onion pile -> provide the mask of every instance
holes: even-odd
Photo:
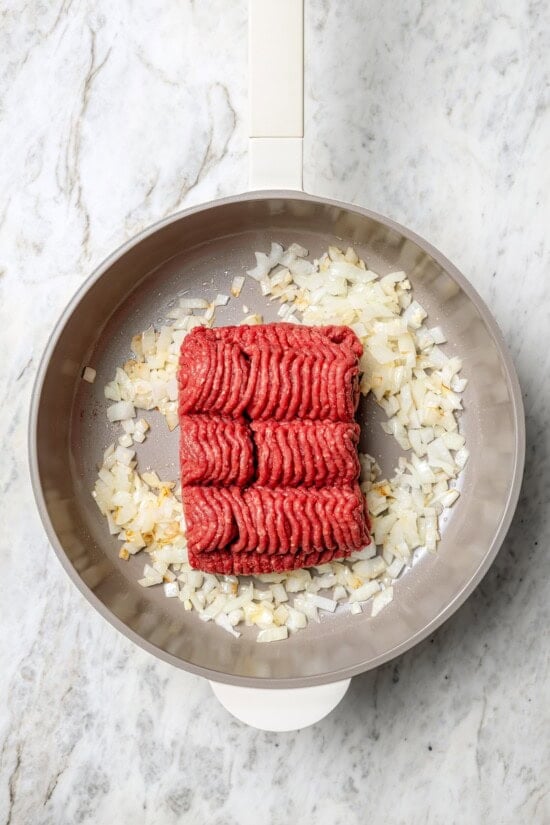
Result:
[[[162,481],[153,471],[139,474],[134,444],[144,442],[150,424],[137,417],[137,410],[159,410],[171,431],[177,427],[177,372],[180,343],[195,325],[214,326],[216,309],[240,295],[245,277],[234,276],[229,295],[219,294],[211,303],[203,298],[182,297],[159,331],[151,327],[131,340],[132,359],[128,360],[105,387],[108,420],[121,426],[121,436],[105,452],[92,494],[112,533],[122,542],[119,555],[124,560],[144,549],[150,555],[139,583],[142,587],[163,586],[166,597],[180,599],[185,610],[195,610],[202,621],[211,621],[238,638],[241,625],[258,627],[257,642],[279,641],[345,604],[351,613],[360,613],[369,600],[373,618],[393,600],[393,583],[419,552],[435,552],[439,538],[439,518],[444,509],[452,506],[460,494],[455,483],[469,456],[455,414],[462,409],[461,395],[468,381],[460,377],[461,359],[448,357],[440,347],[446,340],[440,327],[428,328],[426,310],[411,297],[411,285],[403,271],[381,277],[366,266],[351,247],[345,252],[333,246],[319,260],[307,261],[307,250],[294,243],[287,250],[273,242],[269,253],[256,252],[256,266],[246,273],[258,282],[264,298],[280,302],[278,314],[282,321],[312,325],[349,324],[363,343],[361,394],[372,393],[388,418],[381,426],[405,450],[391,479],[384,479],[374,458],[361,453],[361,489],[366,496],[372,521],[373,543],[354,557],[313,568],[250,577],[213,575],[189,567],[180,489],[174,481]],[[264,320],[244,307],[243,323],[258,324]]]

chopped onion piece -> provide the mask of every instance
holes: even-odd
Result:
[[[244,276],[235,276],[232,281],[230,291],[233,297],[238,298],[240,295],[242,288],[244,284],[245,280]]]
[[[144,356],[146,356],[154,354],[156,347],[156,336],[154,328],[151,326],[142,333],[141,340],[141,349]]]
[[[271,291],[271,282],[268,276],[264,276],[260,281],[261,295],[265,296],[269,295]]]
[[[352,592],[348,600],[349,603],[359,602],[368,600],[373,595],[379,591],[379,585],[377,581],[369,581]]]
[[[236,638],[240,638],[241,634],[240,632],[235,630],[233,625],[228,615],[222,612],[216,616],[214,621],[217,625],[221,627]]]
[[[316,605],[311,602],[305,597],[296,597],[294,601],[294,607],[298,610],[305,614],[307,618],[318,623],[320,620],[318,614],[318,610]]]
[[[213,619],[220,613],[225,605],[227,600],[227,596],[223,594],[217,594],[214,599],[204,611],[206,615]]]
[[[252,269],[246,271],[246,274],[253,278],[255,280],[259,281],[268,276],[271,269],[272,268],[269,257],[264,253],[260,252],[255,252],[256,262],[256,266]]]
[[[374,579],[378,577],[384,573],[386,569],[386,564],[380,556],[375,556],[374,558],[357,562],[353,564],[353,569],[354,573],[363,578]]]
[[[151,565],[146,564],[144,567],[144,577],[150,579],[157,580],[157,584],[162,582],[162,575],[157,572]]]
[[[261,315],[255,314],[251,314],[244,318],[242,322],[240,322],[244,325],[259,325],[263,323],[263,319]]]
[[[419,329],[423,321],[428,315],[422,306],[418,302],[413,300],[403,313],[403,317],[411,329]]]
[[[305,258],[308,254],[308,250],[302,246],[296,243],[292,243],[288,249],[287,252],[299,258]]]
[[[96,370],[88,366],[83,369],[82,378],[87,382],[93,384],[96,378],[97,373]]]
[[[179,298],[179,306],[183,308],[192,310],[197,309],[208,309],[208,300],[201,298]]]
[[[121,393],[119,385],[114,381],[107,384],[104,389],[104,394],[107,399],[117,402],[121,401]]]
[[[405,565],[403,561],[397,558],[392,561],[392,562],[387,568],[386,573],[390,578],[395,579],[398,577]]]
[[[460,494],[458,490],[452,489],[436,497],[435,502],[439,503],[442,507],[446,508],[451,507],[454,502],[458,499]]]
[[[136,413],[134,405],[128,401],[120,401],[107,408],[107,414],[108,420],[112,423],[135,417]]]
[[[435,344],[442,344],[446,343],[447,339],[440,326],[436,326],[428,330],[429,333],[433,340]]]
[[[167,598],[171,598],[179,596],[179,585],[175,582],[166,582],[163,586],[164,594]]]
[[[149,577],[145,577],[138,580],[138,584],[143,587],[149,587],[158,584],[162,583],[162,577],[159,579],[154,579]]]
[[[129,466],[131,462],[135,456],[135,451],[125,447],[119,445],[116,449],[114,454],[116,461],[124,465]]]
[[[311,604],[315,605],[316,607],[326,611],[334,612],[337,606],[337,602],[335,600],[320,596],[316,594],[312,593],[306,593],[306,600]]]
[[[389,586],[382,591],[375,595],[373,600],[371,616],[374,617],[384,609],[393,599],[393,587]]]
[[[468,460],[469,456],[469,451],[464,447],[455,452],[454,461],[458,468],[461,469],[465,466]]]
[[[279,603],[288,601],[288,595],[286,590],[284,586],[279,583],[271,585],[271,591],[276,602],[280,602]]]
[[[264,643],[278,641],[287,639],[288,635],[288,630],[286,626],[279,627],[276,627],[264,629],[259,632],[256,641],[259,643]]]
[[[289,614],[286,625],[291,632],[295,632],[306,627],[307,625],[307,618],[304,613],[291,606],[287,606],[288,614]]]

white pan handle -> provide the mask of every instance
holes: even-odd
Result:
[[[310,688],[292,689],[257,689],[233,686],[215,682],[210,683],[213,691],[220,703],[235,717],[246,724],[261,730],[280,732],[299,730],[320,721],[335,708],[345,695],[351,680],[342,681]]]
[[[249,0],[249,105],[250,109],[249,150],[249,189],[302,189],[303,89],[303,0]]]

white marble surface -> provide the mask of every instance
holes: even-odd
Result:
[[[5,0],[0,6],[0,352],[1,443],[0,484],[0,689],[0,824],[161,823],[348,825],[362,824],[550,823],[549,769],[548,608],[550,358],[550,199],[550,11],[547,3],[534,1],[392,2],[308,0],[305,179],[307,190],[369,205],[418,231],[456,262],[491,305],[514,354],[525,396],[528,438],[526,478],[517,517],[496,563],[467,604],[432,638],[393,663],[354,680],[346,700],[324,723],[296,734],[270,735],[245,728],[227,716],[204,681],[160,663],[118,634],[80,596],[55,561],[33,507],[25,455],[27,407],[36,364],[54,320],[74,290],[107,253],[146,224],[182,206],[246,189],[246,0],[119,0]]]

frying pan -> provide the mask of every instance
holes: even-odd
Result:
[[[519,493],[525,450],[523,409],[517,376],[495,321],[475,290],[448,260],[424,240],[393,221],[365,209],[295,191],[301,184],[302,92],[302,0],[251,0],[250,41],[252,123],[251,186],[272,183],[276,190],[254,192],[181,211],[151,227],[113,253],[81,287],[59,319],[40,363],[32,400],[29,433],[32,483],[41,518],[58,558],[76,585],[96,609],[126,636],[161,659],[210,679],[223,703],[237,716],[261,728],[286,729],[300,727],[324,716],[342,696],[352,676],[388,661],[428,636],[460,606],[486,573],[509,527]],[[286,245],[296,241],[318,256],[329,244],[350,245],[379,273],[405,269],[412,283],[415,297],[428,309],[430,324],[441,324],[448,338],[447,354],[461,356],[468,381],[460,423],[472,456],[460,478],[461,498],[443,517],[438,553],[424,556],[396,582],[394,602],[375,618],[339,610],[282,643],[258,645],[253,634],[234,639],[213,623],[204,623],[158,589],[138,586],[144,558],[118,559],[117,546],[91,496],[97,464],[105,447],[115,439],[115,428],[106,421],[103,387],[119,364],[128,358],[131,335],[163,320],[170,305],[183,293],[208,297],[228,291],[231,279],[253,265],[253,251],[267,249],[274,240]],[[151,412],[152,434],[138,449],[139,466],[151,465],[166,477],[177,478],[177,437]],[[368,403],[359,412],[365,444],[387,473],[392,471],[398,452],[379,426],[379,411]],[[250,282],[242,292],[242,301],[271,321],[276,313]],[[232,324],[243,318],[240,302],[232,301],[218,314],[217,323]],[[288,54],[284,68],[277,60],[276,75],[264,57],[268,40],[270,54]],[[98,370],[93,386],[80,379],[86,364]]]

